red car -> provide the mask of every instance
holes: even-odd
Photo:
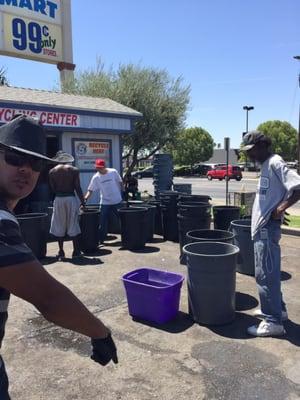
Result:
[[[208,180],[217,179],[221,180],[226,179],[231,180],[229,179],[234,179],[238,181],[242,180],[242,175],[241,168],[238,166],[228,165],[228,172],[226,165],[220,165],[207,172],[207,176],[206,174]]]

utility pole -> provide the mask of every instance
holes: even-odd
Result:
[[[297,155],[297,171],[300,176],[300,106],[299,104],[299,109],[298,126],[298,138]],[[299,89],[300,87],[300,72],[298,75],[298,79]],[[294,56],[294,60],[295,59],[299,61],[300,61],[300,56]]]

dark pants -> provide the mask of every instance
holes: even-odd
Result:
[[[0,399],[3,400],[10,400],[10,397],[8,393],[8,385],[9,387],[8,378],[6,372],[4,363],[2,358],[0,356]]]
[[[117,203],[119,204],[111,205],[101,205],[100,220],[99,239],[100,243],[104,241],[106,237],[108,229],[108,223],[109,217],[111,213],[118,215],[117,209],[118,211],[119,207],[120,209],[121,203]]]

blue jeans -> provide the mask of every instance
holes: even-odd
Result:
[[[279,242],[281,235],[281,222],[277,220],[272,220],[270,219],[266,225],[258,231],[254,238],[255,275],[256,281],[258,289],[261,307],[262,312],[266,315],[266,321],[281,324],[282,322],[281,316],[282,310],[286,310],[285,302],[283,302],[281,290],[281,252]]]
[[[8,378],[6,372],[4,363],[2,358],[0,356],[0,399],[3,400],[10,400],[10,397],[8,393],[8,385],[9,387]]]
[[[100,213],[100,218],[99,237],[99,241],[102,242],[105,240],[107,234],[108,228],[108,222],[110,214],[113,213],[118,216],[118,212],[116,211],[120,208],[121,204],[122,203],[117,203],[119,204],[109,205],[101,205],[100,208],[101,212]]]

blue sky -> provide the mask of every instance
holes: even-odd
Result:
[[[222,143],[225,136],[231,137],[231,147],[239,146],[246,123],[246,116],[242,106],[249,105],[256,107],[249,114],[249,129],[254,129],[262,122],[275,119],[288,121],[297,128],[300,97],[300,90],[298,86],[298,76],[300,69],[300,62],[293,59],[293,55],[300,55],[300,0],[294,0],[158,0],[147,1],[143,0],[72,0],[73,48],[74,62],[80,70],[95,66],[97,57],[101,57],[106,66],[118,67],[120,63],[132,63],[166,69],[174,77],[183,76],[185,84],[191,84],[191,102],[187,120],[187,126],[201,126],[212,135],[216,143]],[[40,89],[52,89],[58,85],[59,75],[55,66],[36,62],[0,56],[0,66],[6,68],[9,81],[12,86],[28,87]]]

